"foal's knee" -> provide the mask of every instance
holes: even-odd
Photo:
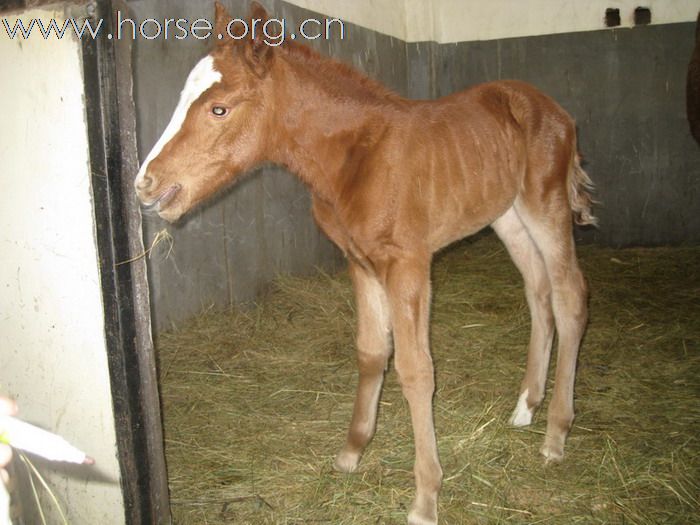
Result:
[[[386,370],[389,356],[388,353],[374,353],[359,351],[357,355],[357,361],[360,374],[375,375],[383,374]]]

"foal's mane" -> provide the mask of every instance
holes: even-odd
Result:
[[[324,55],[301,43],[288,40],[281,48],[293,64],[302,66],[306,71],[336,92],[346,95],[354,95],[366,101],[374,100],[383,101],[399,101],[403,98],[394,91],[351,66]]]

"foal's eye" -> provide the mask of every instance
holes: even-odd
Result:
[[[214,106],[211,111],[212,111],[212,114],[218,117],[222,117],[224,116],[228,113],[228,109],[224,107],[220,106]]]

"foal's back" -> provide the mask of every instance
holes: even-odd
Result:
[[[479,85],[458,93],[433,101],[415,101],[396,113],[396,122],[381,148],[391,160],[392,169],[388,171],[379,170],[378,176],[389,176],[384,194],[397,194],[397,226],[405,225],[403,235],[423,239],[433,251],[485,227],[507,211],[518,197],[538,192],[555,191],[566,197],[568,176],[575,161],[576,139],[574,122],[558,104],[529,84],[516,81],[499,81]]]

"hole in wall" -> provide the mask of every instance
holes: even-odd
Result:
[[[620,11],[618,8],[607,8],[605,12],[605,23],[606,27],[616,27],[621,24]]]
[[[644,7],[637,7],[634,12],[634,25],[647,25],[651,23],[652,16],[650,8]]]

